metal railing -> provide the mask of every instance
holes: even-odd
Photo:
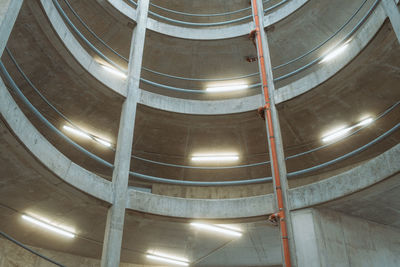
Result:
[[[168,16],[161,15],[156,12],[149,10],[149,14],[154,17],[158,19],[169,23],[193,27],[209,27],[222,26],[241,22],[253,19],[251,14],[236,18],[222,21],[214,22],[193,22],[185,20],[180,20],[172,18]],[[174,10],[150,3],[150,7],[154,7],[154,8],[169,14],[181,16],[188,18],[205,18],[210,19],[210,18],[236,15],[242,13],[246,12],[251,12],[251,7],[243,8],[237,10],[225,12],[210,14],[200,14],[184,12]],[[289,1],[290,0],[281,0],[281,1],[268,7],[264,9],[264,13],[267,13],[275,9]],[[137,6],[136,2],[132,0],[127,0],[127,2],[136,8]],[[266,3],[270,1],[262,1]]]
[[[30,102],[23,94],[15,82],[10,76],[2,62],[0,60],[0,70],[13,90],[21,101],[26,105],[33,114],[39,118],[42,123],[80,151],[101,164],[113,169],[113,165],[90,152],[76,143],[65,135],[47,120]],[[266,177],[251,179],[232,181],[215,181],[211,182],[193,181],[186,181],[170,179],[142,174],[131,171],[129,175],[148,181],[182,185],[205,186],[218,186],[251,184],[271,181],[271,177]],[[312,167],[297,171],[288,173],[288,177],[291,177],[304,174],[315,171],[334,164],[357,154],[365,150],[371,146],[382,140],[395,131],[400,127],[400,123],[397,123],[394,127],[365,145],[355,150],[337,158],[321,164]],[[314,152],[337,142],[332,142],[332,143],[304,152],[287,157],[286,160]],[[379,119],[386,115],[397,107],[400,103],[400,101],[398,101],[375,119]],[[38,94],[45,102],[47,104],[59,114],[61,114],[42,94]],[[24,79],[27,79],[28,84],[37,92],[38,90],[24,73],[23,75]],[[22,69],[20,68],[8,49],[6,49],[13,61],[18,67],[18,71],[23,73]],[[365,128],[363,127],[348,135],[351,136]],[[265,164],[269,162],[260,162],[253,166]],[[176,165],[175,167],[181,167],[183,166]],[[152,161],[153,164],[158,162]],[[62,118],[66,118],[63,114]],[[251,167],[250,165],[243,167]],[[240,166],[232,166],[236,168]]]
[[[57,266],[62,267],[66,267],[66,266],[59,263],[40,253],[32,249],[20,242],[3,232],[1,230],[0,232],[0,236],[1,236],[15,244],[20,247],[37,256]]]
[[[325,53],[306,64],[288,73],[275,78],[274,81],[278,82],[295,75],[307,69],[321,61],[325,56],[348,41],[367,19],[381,0],[375,0],[366,13],[356,24],[350,31]],[[274,67],[273,70],[277,70],[303,59],[318,50],[341,33],[360,12],[369,0],[364,0],[361,4],[343,25],[330,36],[307,52],[287,62]],[[125,73],[126,71],[99,50],[84,36],[72,22],[60,5],[57,0],[52,0],[60,14],[76,35],[99,56],[108,63],[119,70]],[[235,80],[257,76],[258,72],[240,76],[227,78],[214,79],[181,77],[163,73],[143,67],[144,70],[150,73],[174,79],[192,81],[198,82],[217,81]],[[128,59],[113,49],[103,40],[93,32],[73,8],[67,0],[63,0],[74,15],[88,32],[114,54],[123,60],[128,63]],[[151,86],[182,93],[189,93],[202,94],[207,93],[205,90],[199,89],[179,88],[179,87],[167,85],[141,78],[142,82]],[[256,83],[249,86],[249,89],[256,88],[262,84]]]

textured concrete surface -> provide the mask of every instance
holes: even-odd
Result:
[[[200,28],[177,25],[165,22],[157,18],[149,18],[147,27],[150,30],[177,38],[201,40],[214,40],[232,38],[248,34],[254,28],[252,22],[248,22],[250,19],[244,23],[222,26]],[[233,3],[229,3],[230,7],[226,8],[226,3],[222,2],[222,8],[220,1],[209,1],[209,3],[204,3],[200,6],[194,2],[179,3],[167,2],[157,3],[157,0],[154,4],[175,10],[179,10],[190,13],[201,13],[203,10],[203,14],[223,12],[227,10],[236,10],[250,6],[243,2]],[[269,26],[283,19],[303,6],[308,0],[291,0],[278,8],[268,12],[264,18],[265,24]],[[123,1],[117,0],[108,0],[109,3],[122,14],[131,19],[136,21],[136,10],[131,6]],[[220,18],[219,21],[232,19],[251,14],[247,11],[235,16],[228,16]],[[183,19],[178,15],[174,14],[173,19]],[[205,22],[211,22],[215,18],[207,18]],[[154,9],[159,14],[164,15],[162,11]],[[188,17],[185,17],[186,21],[193,21],[193,17],[187,20]]]
[[[280,116],[286,154],[291,156],[295,152],[303,152],[305,148],[317,146],[321,134],[333,123],[347,123],[347,116],[356,122],[363,113],[377,114],[392,104],[397,97],[397,91],[391,89],[400,77],[389,69],[397,65],[399,50],[389,25],[385,24],[376,37],[360,55],[341,72],[310,92],[280,105]],[[241,151],[246,155],[239,164],[243,164],[266,160],[265,133],[261,122],[253,112],[231,116],[218,116],[214,124],[208,123],[211,117],[183,116],[140,107],[137,122],[137,136],[134,151],[145,158],[187,165],[189,155],[209,143],[209,136],[215,136],[215,147],[222,149],[231,147]],[[60,87],[55,83],[60,75],[56,72],[53,79],[49,80],[46,75],[37,72],[34,67],[39,63],[19,57],[16,49],[17,60],[36,84],[50,96],[50,100],[81,125],[95,133],[104,134],[115,143],[120,107],[118,101],[107,101],[107,96],[95,90],[100,85],[92,84],[84,76],[81,83],[74,85],[79,79],[67,67],[65,71],[71,79],[66,78],[61,90],[68,90],[74,97],[66,98],[58,93]],[[186,179],[232,179],[255,178],[269,176],[269,171],[263,167],[256,167],[249,170],[228,170],[211,173],[207,171],[185,170],[157,166],[137,161],[135,169],[139,172],[154,175],[164,174],[168,178],[182,177]],[[326,154],[322,152],[290,161],[288,170],[297,170],[332,158],[332,154]],[[338,149],[334,155],[340,155],[350,147],[356,147],[365,140],[371,140],[381,129],[373,128],[365,139],[358,139],[358,143],[348,142],[334,147],[343,149],[341,154]],[[86,147],[112,161],[114,155],[88,142],[81,142]],[[73,158],[75,163],[86,160],[77,153],[71,154],[71,149],[58,142],[60,150]],[[75,101],[82,93],[82,88],[88,87],[94,90],[84,90],[85,98],[80,101]],[[378,77],[372,81],[361,82],[372,74]],[[374,96],[375,88],[384,88],[379,90],[379,102]],[[51,116],[52,122],[57,125],[62,123],[55,116]],[[10,40],[10,45],[16,42],[23,43],[23,38]],[[30,47],[36,51],[44,44],[40,43]],[[33,103],[47,110],[39,99]],[[186,107],[185,103],[177,101],[175,106]],[[71,58],[64,48],[64,59]],[[49,44],[48,51],[53,55],[61,50],[53,52]],[[351,106],[354,101],[361,103],[356,107]],[[312,125],[305,122],[313,116]],[[32,93],[27,93],[30,99],[36,96]],[[344,112],[339,112],[334,108],[339,106]],[[391,122],[387,121],[387,125],[380,128],[387,129]],[[48,139],[52,133],[43,132]],[[170,135],[159,139],[161,133]],[[45,35],[50,39],[58,39],[51,35]],[[388,146],[377,151],[382,153]],[[308,105],[302,105],[302,101],[307,101]],[[397,142],[395,137],[390,145]],[[192,197],[201,197],[200,193]],[[364,66],[360,72],[359,65]],[[31,91],[21,84],[22,88]],[[226,108],[227,104],[219,106]],[[379,83],[382,78],[385,82]],[[334,93],[337,97],[331,98]],[[86,103],[87,98],[92,100]],[[78,114],[76,110],[83,111]],[[102,108],[106,104],[107,109]],[[262,139],[263,145],[259,145]],[[224,140],[222,144],[219,140]]]
[[[4,0],[0,2],[0,36],[3,36],[0,40],[0,55],[2,54],[5,47],[8,39],[13,27],[18,15],[23,1],[21,0]]]
[[[390,20],[397,37],[400,45],[400,11],[395,2],[390,0],[384,0],[383,3],[384,8]],[[398,0],[397,3],[398,5]]]
[[[108,181],[81,167],[66,157],[51,145],[36,129],[29,121],[20,110],[8,91],[2,80],[0,80],[0,92],[1,100],[0,111],[2,116],[12,130],[31,153],[37,157],[45,166],[54,172],[61,179],[71,185],[95,197],[110,203],[112,198],[111,193],[111,185]]]
[[[24,108],[20,111],[2,84],[0,100],[9,102],[1,106],[4,122],[1,126],[0,228],[26,243],[88,257],[99,258],[104,233],[106,209],[110,200],[109,182],[96,174],[109,178],[109,174],[69,147],[45,128]],[[249,189],[242,187],[230,188],[232,193],[219,193],[184,190],[157,185],[156,193],[177,196],[169,197],[130,190],[130,212],[126,215],[122,255],[123,261],[145,264],[144,253],[147,249],[155,247],[186,255],[194,262],[212,253],[197,264],[200,266],[263,266],[280,265],[278,229],[265,221],[264,215],[272,212],[272,195],[265,195],[271,188]],[[363,266],[383,258],[383,265],[397,265],[398,245],[388,235],[396,240],[400,213],[398,177],[399,132],[350,161],[330,167],[329,171],[338,172],[340,167],[353,168],[328,179],[291,190],[297,198],[292,202],[299,208],[317,205],[334,209],[321,216],[322,220],[313,225],[328,234],[323,251],[318,250],[309,257],[318,256],[320,262],[333,260],[323,254],[337,255],[329,251],[345,251],[344,263],[353,266]],[[368,46],[343,69],[313,90],[279,105],[286,153],[300,152],[318,145],[321,132],[339,122],[356,123],[361,113],[379,114],[398,98],[398,90],[394,90],[399,80],[398,70],[399,50],[397,39],[387,19]],[[58,107],[80,122],[90,122],[90,129],[99,129],[115,138],[122,98],[121,94],[108,89],[107,82],[99,82],[74,60],[50,26],[38,2],[26,2],[9,44],[28,74]],[[265,134],[262,121],[252,112],[223,116],[196,116],[165,112],[142,106],[138,109],[137,134],[133,150],[148,158],[175,163],[187,164],[190,153],[206,145],[219,149],[238,144],[245,153],[243,163],[266,160]],[[352,8],[336,16],[333,11],[346,1],[338,1],[328,6],[321,5],[322,1],[312,1],[268,31],[274,39],[273,46],[289,49],[294,45],[284,37],[297,28],[286,23],[303,16],[304,20],[296,26],[318,32],[313,39],[305,32],[298,31],[305,38],[298,41],[298,50],[273,52],[278,62],[301,52],[336,29],[360,2],[356,1],[347,2]],[[382,122],[372,125],[361,134],[290,165],[293,170],[325,161],[361,145],[380,134],[398,122],[399,112],[393,112]],[[136,164],[134,170],[156,175],[160,173],[172,178],[198,180],[239,179],[264,176],[266,169],[233,171],[223,173],[186,170],[168,170],[144,164]],[[246,44],[243,51],[252,47],[245,38],[204,43],[161,37],[154,33],[151,37],[149,45],[166,55],[170,46],[182,47],[183,55],[195,45],[198,53],[211,57],[232,41],[236,48]],[[75,226],[80,237],[70,243],[22,222],[20,215],[24,212],[38,213],[55,221]],[[242,238],[231,243],[218,236],[195,231],[188,225],[190,218],[214,219],[213,222],[233,223],[246,231]],[[34,103],[58,127],[63,126],[58,117],[50,113],[12,68],[12,75]],[[120,24],[111,25],[111,18],[104,16],[104,35],[118,43],[118,36],[131,31],[132,23],[118,30]],[[101,9],[97,6],[90,10],[90,2],[74,1],[86,7],[85,15],[94,25],[100,19],[92,14]],[[341,225],[332,227],[344,233],[341,241],[330,230],[332,217],[341,219]],[[332,28],[326,28],[306,6],[316,8]],[[297,186],[327,177],[299,177],[293,184]],[[113,154],[83,142],[87,146],[112,161]],[[207,63],[198,69],[186,71],[208,75]],[[229,198],[222,200],[204,200],[207,195],[222,196]],[[382,19],[382,9],[377,9],[373,17]],[[154,60],[154,64],[169,70],[170,66]],[[179,53],[174,53],[172,63],[178,65]],[[142,181],[130,181],[135,185],[150,186]],[[201,56],[193,57],[194,64],[204,60]],[[192,197],[201,196],[203,199],[183,199],[178,196]],[[9,59],[4,54],[3,59],[7,66],[11,66]],[[336,245],[344,240],[345,246],[338,249]],[[387,150],[384,154],[370,161],[367,160]],[[126,52],[126,44],[121,46],[121,51]],[[239,50],[231,49],[230,56]],[[108,11],[98,12],[100,17]],[[359,216],[355,220],[347,215]],[[337,211],[347,213],[337,216]],[[260,195],[250,198],[238,197]],[[377,225],[366,220],[385,225]]]
[[[294,212],[292,215],[295,232],[296,252],[299,267],[305,266],[310,267],[341,266],[378,266],[392,267],[400,265],[400,246],[398,242],[400,235],[399,229],[375,223],[355,217],[324,209],[307,209]]]
[[[23,267],[27,266],[34,267],[53,267],[53,264],[39,257],[16,245],[10,241],[0,238],[0,266],[5,267]],[[65,266],[70,267],[95,267],[100,266],[100,261],[97,259],[79,256],[55,251],[51,250],[34,247],[29,247],[39,253]],[[122,263],[118,266],[123,267],[142,267],[146,266],[151,267],[161,267],[165,265],[141,265],[126,263]]]
[[[290,203],[289,205],[291,209],[298,209],[316,205],[333,200],[342,196],[356,192],[394,175],[400,171],[400,159],[399,155],[400,151],[400,143],[387,152],[361,165],[350,170],[335,176],[309,185],[298,187],[290,190]]]
[[[175,41],[166,42],[162,35],[152,34],[148,37],[149,41],[145,53],[145,66],[158,70],[164,67],[168,69],[167,73],[185,76],[205,76],[200,64],[191,64],[200,58],[195,58],[189,54],[182,54],[186,46],[196,47],[196,54],[204,56],[210,52],[208,59],[216,59],[215,63],[209,62],[211,66],[219,66],[221,61],[226,61],[226,58],[240,59],[241,57],[220,57],[226,52],[231,53],[231,49],[223,53],[221,48],[228,45],[222,42],[216,43],[212,46],[204,46],[199,43],[185,44],[180,44]],[[385,17],[383,9],[380,5],[373,15],[356,35],[349,46],[349,54],[323,66],[293,82],[280,88],[276,94],[276,102],[281,103],[306,92],[316,87],[326,81],[352,60],[366,45],[379,29]],[[257,108],[261,102],[260,95],[256,95],[237,99],[217,101],[209,101],[183,100],[156,94],[143,90],[141,98],[141,103],[164,110],[192,114],[221,114],[242,112]],[[91,57],[81,48],[75,50],[75,46],[81,47],[73,37],[66,39],[66,45],[78,61]],[[241,62],[226,62],[230,66],[225,75],[230,76],[234,73],[241,73],[243,68]],[[96,61],[91,60],[91,67],[99,70],[101,72],[87,70],[101,81],[105,79],[104,71]],[[246,46],[240,44],[245,38],[228,40],[230,47],[235,40],[240,55],[245,51],[253,49],[248,41]],[[274,60],[286,62],[278,57],[285,58],[288,60],[296,56],[276,50],[272,55]],[[150,75],[145,73],[145,78],[166,84],[170,81],[155,75]],[[142,84],[147,90],[151,90],[157,93],[175,96],[176,94],[168,92]],[[175,58],[183,59],[176,67],[175,73],[171,73],[169,64]],[[276,42],[281,43],[287,37],[271,35],[272,40],[271,44],[273,49]],[[199,85],[192,83],[174,81],[178,82],[175,86],[186,88]],[[54,28],[63,39],[63,31],[55,21]],[[107,84],[117,92],[121,91],[120,85]],[[221,72],[208,67],[209,77],[213,77],[213,73]],[[248,64],[247,68],[250,73],[258,71]],[[158,54],[169,55],[161,58],[154,57]],[[187,70],[191,70],[191,75],[185,75]],[[218,47],[218,53],[214,54],[215,47]],[[52,17],[57,16],[56,12],[52,12]],[[304,48],[310,44],[303,44]],[[243,96],[237,94],[233,97]],[[185,66],[190,62],[191,66]],[[292,52],[292,49],[285,49]],[[245,52],[244,55],[252,52]],[[163,44],[162,48],[158,44]],[[63,28],[67,29],[64,24]]]

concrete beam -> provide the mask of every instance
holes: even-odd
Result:
[[[397,6],[399,2],[398,0],[394,1],[396,0],[382,0],[382,3],[386,13],[390,20],[394,31],[397,37],[399,44],[400,42],[400,11],[398,6]]]
[[[230,199],[193,199],[173,197],[159,195],[138,191],[134,189],[129,189],[129,199],[127,208],[133,210],[157,215],[181,218],[212,219],[230,219],[254,217],[273,213],[275,211],[274,196],[271,194],[260,196]]]
[[[149,0],[140,0],[138,3],[137,24],[133,32],[131,45],[127,81],[127,96],[122,107],[114,167],[112,178],[113,196],[113,202],[108,211],[106,225],[101,264],[102,267],[119,267],[124,224],[125,212],[128,196],[128,187],[134,131],[137,107],[140,93],[139,88],[145,39],[146,33],[146,23],[148,14]]]
[[[0,0],[0,58],[3,53],[12,30],[18,15],[23,2],[23,0]]]

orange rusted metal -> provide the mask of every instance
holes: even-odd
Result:
[[[286,213],[285,215],[283,196],[281,186],[281,179],[279,171],[276,142],[274,132],[274,126],[272,120],[271,108],[270,98],[268,90],[268,85],[265,62],[264,59],[264,54],[260,32],[260,20],[258,13],[257,0],[252,0],[252,4],[254,20],[256,27],[255,31],[256,33],[256,38],[257,46],[262,82],[262,86],[264,94],[265,102],[265,106],[263,107],[265,114],[265,118],[268,128],[269,141],[271,153],[271,161],[273,172],[273,176],[275,184],[275,188],[276,196],[278,207],[278,212],[273,216],[279,221],[281,232],[282,243],[284,258],[284,262],[286,267],[290,267],[291,265],[289,244],[286,220]]]

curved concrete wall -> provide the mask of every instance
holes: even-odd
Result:
[[[383,24],[386,18],[385,11],[380,3],[367,20],[355,34],[348,46],[347,52],[347,56],[339,58],[323,65],[313,72],[297,80],[290,84],[276,90],[275,95],[275,102],[278,104],[291,99],[309,91],[321,84],[333,76],[358,55],[375,35]],[[260,94],[241,98],[222,100],[191,100],[172,97],[162,95],[143,90],[141,90],[140,103],[155,108],[167,111],[179,113],[202,115],[214,115],[239,113],[257,109],[262,103],[263,100]],[[100,64],[91,57],[80,44],[69,30],[55,8],[52,1],[41,0],[44,10],[57,33],[67,48],[78,62],[94,77],[114,91],[122,96],[126,96],[126,89],[125,82],[110,75],[104,71]]]
[[[337,199],[369,187],[390,177],[400,172],[400,144],[399,144],[377,157],[371,160],[366,163],[340,174],[318,182],[304,186],[296,188],[290,190],[290,208],[293,210],[317,205]]]
[[[85,50],[74,36],[65,23],[58,12],[52,1],[44,0],[39,0],[45,12],[53,27],[64,44],[74,57],[85,70],[106,86],[122,96],[126,96],[126,82],[122,80],[115,76],[111,75],[88,53]]]
[[[112,190],[110,182],[101,178],[77,165],[63,155],[42,136],[29,121],[16,104],[2,80],[0,80],[0,110],[1,114],[14,133],[22,143],[37,159],[62,180],[78,189],[106,202],[112,203]],[[186,218],[228,219],[261,216],[274,212],[274,198],[273,194],[261,196],[231,199],[212,200],[208,199],[188,199],[156,195],[129,189],[129,200],[127,204],[128,209],[157,215]],[[337,199],[364,189],[384,180],[400,171],[400,143],[394,147],[377,157],[363,164],[348,171],[319,182],[293,189],[289,191],[291,209],[298,209],[320,204]]]
[[[39,133],[22,112],[8,91],[2,79],[0,79],[0,113],[13,132],[23,144],[41,163],[62,180],[78,189],[106,202],[111,203],[112,199],[111,182],[108,181],[94,174],[74,163],[60,152]]]
[[[206,28],[189,28],[165,23],[148,17],[147,28],[150,30],[163,34],[178,38],[198,40],[214,40],[231,38],[249,34],[254,28],[253,22],[230,26]],[[264,17],[264,24],[266,27],[274,24],[288,16],[304,5],[308,0],[289,0],[288,2]],[[111,5],[121,13],[132,20],[136,21],[136,10],[131,6],[122,0],[107,0]]]
[[[266,215],[275,212],[273,194],[261,196],[235,199],[213,200],[189,199],[161,196],[129,189],[130,199],[127,208],[138,211],[159,215],[186,218],[225,219],[253,217]],[[400,144],[377,157],[361,165],[350,170],[322,181],[289,190],[290,208],[292,210],[313,206],[338,199],[369,187],[390,177],[400,171]]]

